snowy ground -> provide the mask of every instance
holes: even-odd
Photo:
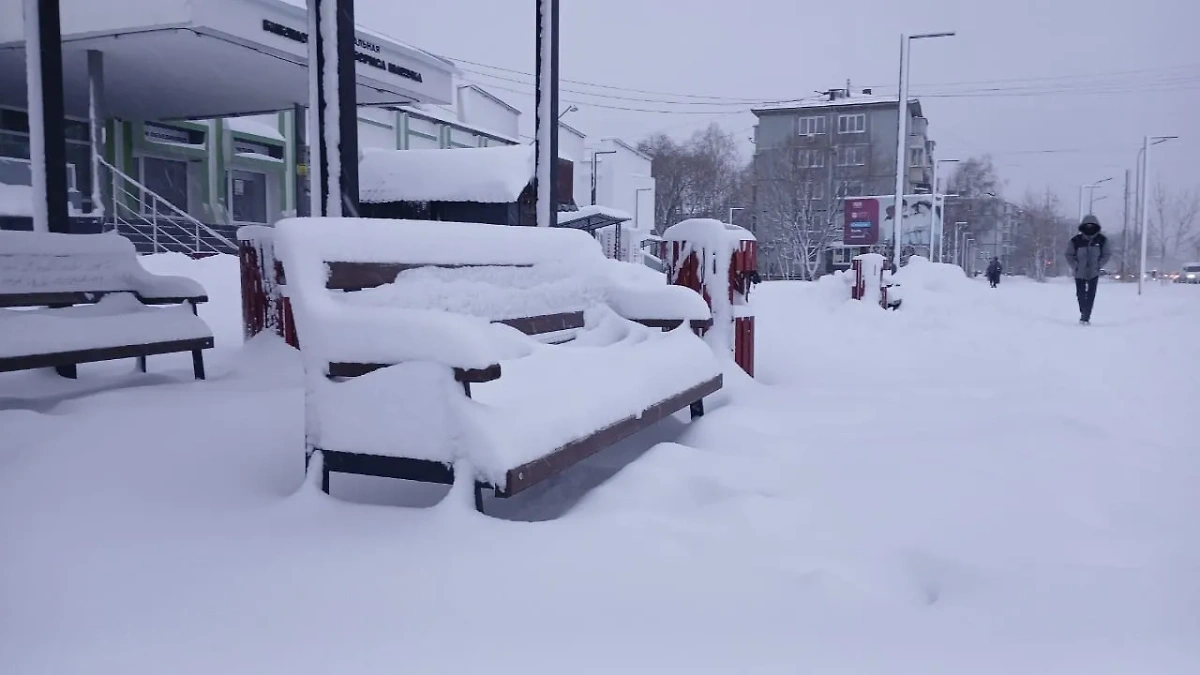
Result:
[[[768,283],[757,291],[759,381],[733,377],[708,416],[694,425],[669,421],[513,503],[488,503],[500,520],[458,509],[381,506],[434,503],[442,492],[400,482],[334,477],[335,500],[299,487],[302,481],[302,396],[296,355],[269,339],[241,346],[236,260],[158,257],[147,262],[152,271],[186,271],[207,286],[214,301],[201,312],[218,336],[207,382],[193,383],[187,356],[151,358],[151,375],[135,374],[132,362],[83,366],[75,383],[42,372],[0,375],[0,671],[5,675],[279,675],[501,672],[559,673],[1198,673],[1200,669],[1200,438],[1195,397],[1200,388],[1200,288],[1153,286],[1141,300],[1129,286],[1103,284],[1091,328],[1075,325],[1073,289],[1064,283],[935,281],[906,291],[904,309],[894,314],[842,300],[833,284]]]

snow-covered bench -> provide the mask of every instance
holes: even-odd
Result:
[[[204,379],[203,350],[214,346],[211,330],[196,314],[196,304],[207,300],[204,289],[192,279],[152,275],[139,264],[133,244],[117,234],[85,235],[0,231],[0,372],[53,367],[64,377],[76,378],[77,364],[135,357],[142,372],[146,370],[146,356],[191,351],[195,378]]]
[[[509,497],[675,412],[689,408],[693,418],[703,414],[703,399],[722,386],[721,364],[692,327],[711,326],[711,314],[701,296],[687,289],[667,285],[662,275],[646,268],[605,259],[597,241],[579,231],[443,222],[295,218],[277,226],[276,253],[282,264],[306,371],[306,437],[310,472],[318,470],[325,492],[330,471],[442,483],[453,483],[455,471],[473,471],[478,508],[483,487]]]

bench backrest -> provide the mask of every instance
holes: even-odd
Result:
[[[533,266],[524,264],[506,265],[423,264],[417,263],[327,261],[328,275],[325,287],[329,290],[351,292],[377,288],[396,282],[402,273],[417,270],[440,270],[468,272],[473,269],[490,272],[497,270],[529,270]],[[581,308],[571,310],[515,316],[508,314],[485,317],[502,324],[508,325],[529,336],[550,336],[562,334],[562,342],[570,337],[564,333],[584,327],[584,313]]]
[[[283,267],[283,288],[293,310],[306,369],[327,371],[330,363],[382,364],[413,360],[440,362],[467,369],[484,368],[527,351],[528,343],[493,325],[503,323],[547,343],[565,341],[584,325],[584,311],[603,304],[627,319],[661,321],[664,328],[678,326],[682,321],[711,319],[703,299],[688,289],[669,286],[653,271],[606,259],[598,242],[582,231],[450,222],[316,218],[282,220],[273,233],[275,255]]]
[[[206,300],[204,289],[191,279],[153,275],[140,266],[134,246],[125,238],[115,234],[80,235],[34,232],[0,231],[0,307],[22,307],[68,305],[95,302],[105,294],[123,292],[134,293],[148,303],[200,302]]]

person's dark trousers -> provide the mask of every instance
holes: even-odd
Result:
[[[1082,321],[1089,321],[1093,308],[1097,290],[1099,277],[1088,279],[1075,279],[1076,286],[1077,298]]]

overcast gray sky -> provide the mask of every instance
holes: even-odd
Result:
[[[913,43],[913,94],[921,96],[940,158],[992,153],[1010,196],[1018,200],[1028,187],[1051,186],[1067,200],[1073,213],[1078,184],[1115,175],[1096,210],[1108,223],[1120,222],[1122,171],[1133,167],[1143,134],[1177,134],[1184,138],[1155,148],[1155,174],[1173,187],[1200,186],[1200,169],[1187,159],[1200,151],[1200,0],[1010,0],[986,4],[977,0],[861,0],[847,3],[788,0],[561,0],[561,78],[623,88],[607,89],[566,82],[563,97],[581,107],[565,119],[592,137],[615,135],[634,141],[660,130],[684,136],[714,120],[748,140],[754,120],[746,101],[724,100],[713,106],[683,95],[752,100],[794,99],[846,84],[896,91],[900,32],[955,30],[958,37]],[[533,54],[535,0],[442,0],[436,3],[357,0],[358,19],[366,26],[447,57],[505,69],[460,63],[465,76],[526,111],[527,129],[531,120]],[[638,112],[602,108],[597,105],[664,111]]]

